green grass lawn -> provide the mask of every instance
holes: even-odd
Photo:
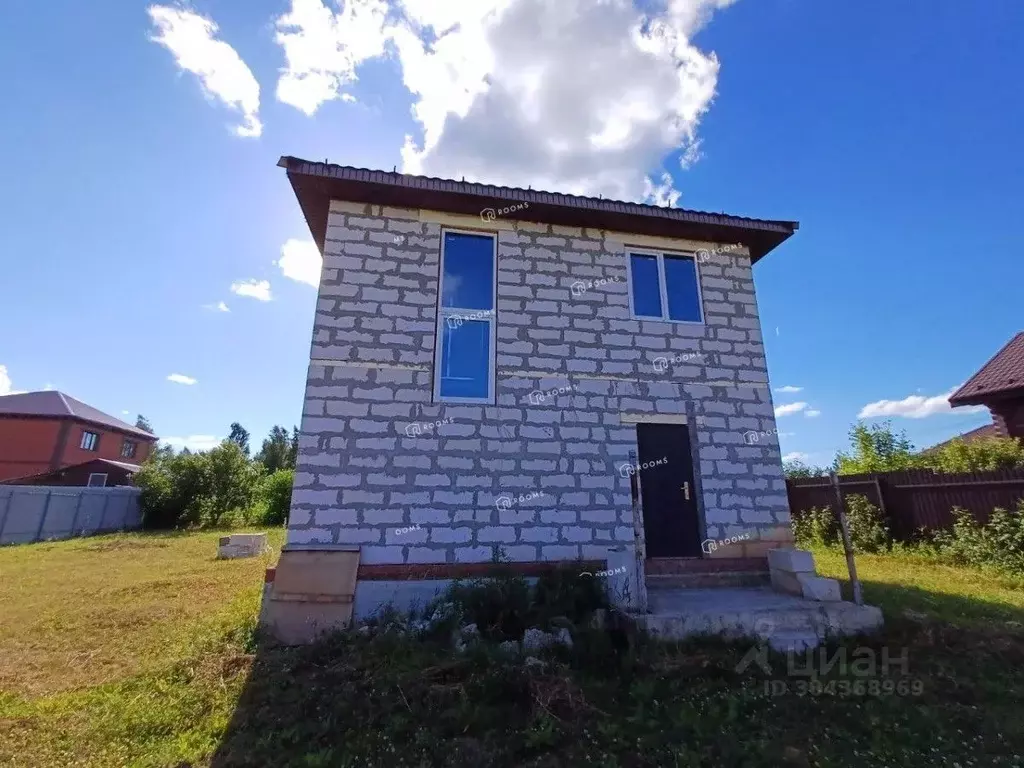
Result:
[[[372,641],[348,632],[310,648],[278,649],[257,646],[253,633],[264,566],[276,558],[216,561],[217,532],[170,535],[121,535],[0,549],[0,765],[7,766],[463,766],[1019,766],[1024,748],[1024,633],[1024,601],[1016,582],[975,571],[938,567],[908,555],[858,557],[866,597],[886,610],[887,628],[878,636],[848,644],[908,653],[909,669],[900,682],[919,682],[918,692],[871,690],[869,678],[860,692],[836,669],[816,679],[820,691],[783,676],[785,660],[772,658],[772,674],[736,666],[750,646],[709,639],[668,646],[644,642],[618,656],[593,636],[582,636],[573,655],[550,657],[542,670],[506,661],[486,649],[460,656],[442,647],[390,635]],[[821,573],[840,577],[846,571],[840,554],[816,552]],[[771,681],[789,683],[791,690],[780,696]]]

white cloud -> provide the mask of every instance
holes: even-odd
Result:
[[[314,287],[319,287],[322,264],[322,257],[319,250],[313,241],[307,240],[289,239],[282,246],[282,256],[275,264],[279,266],[284,276],[290,279],[310,285]]]
[[[952,413],[953,410],[947,399],[956,391],[957,386],[945,393],[929,397],[918,395],[912,395],[900,400],[881,400],[865,405],[858,414],[858,418],[898,417],[913,418],[924,418],[941,413]],[[966,413],[981,412],[987,409],[983,406],[966,406],[955,409],[958,414]]]
[[[24,392],[23,390],[14,390],[12,380],[9,375],[7,367],[4,365],[0,365],[0,396],[16,394],[20,394]]]
[[[243,123],[235,128],[236,134],[243,137],[259,137],[263,129],[259,119],[259,84],[246,64],[231,46],[215,37],[219,27],[212,21],[193,11],[182,8],[154,5],[147,9],[156,29],[151,39],[167,48],[174,56],[179,67],[196,75],[206,96],[242,113]]]
[[[221,302],[203,305],[203,308],[212,311],[226,313],[231,311],[224,301],[219,301]]]
[[[790,462],[794,461],[805,462],[809,459],[809,454],[801,452],[795,451],[786,454],[782,456],[782,462]]]
[[[804,410],[808,407],[808,403],[804,402],[798,402],[776,406],[774,411],[776,418],[797,413]]]
[[[123,410],[121,411],[122,415],[130,415],[130,411],[126,410]]]
[[[191,451],[206,451],[216,447],[221,443],[221,438],[210,435],[193,435],[185,437],[172,437],[162,438],[161,442],[177,449],[187,448]]]
[[[191,386],[197,383],[197,379],[178,373],[173,373],[166,377],[168,381],[179,384]]]
[[[342,9],[335,13],[318,0],[292,0],[291,11],[277,19],[276,41],[283,47],[286,63],[278,83],[276,95],[279,101],[290,104],[311,117],[324,102],[337,98],[352,102],[355,97],[340,90],[357,79],[355,70],[363,61],[384,55],[387,36],[384,31],[387,6],[380,0],[348,0]]]
[[[803,389],[803,387],[794,386],[790,385],[779,387],[774,390],[776,393],[785,394],[791,394],[801,392]]]
[[[821,411],[816,409],[805,410],[804,414],[806,418],[815,418],[821,415]]]
[[[233,282],[230,287],[230,291],[240,296],[252,298],[262,301],[269,301],[272,299],[269,280],[258,281],[254,279]]]
[[[701,52],[690,41],[716,10],[735,0],[667,0],[660,9],[644,14],[629,0],[608,0],[598,3],[579,0],[478,0],[462,2],[398,0],[389,12],[382,0],[348,0],[341,11],[318,0],[292,0],[290,12],[277,19],[278,39],[287,60],[277,87],[278,98],[312,115],[323,102],[344,96],[343,88],[355,81],[360,64],[389,53],[398,59],[405,87],[413,97],[412,115],[422,128],[422,138],[407,137],[402,151],[404,171],[494,183],[671,204],[679,195],[659,172],[657,184],[648,175],[669,153],[681,149],[684,166],[696,158],[699,142],[696,129],[714,96],[720,63],[713,52]]]

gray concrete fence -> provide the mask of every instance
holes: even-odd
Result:
[[[141,526],[138,488],[102,488],[47,486],[0,486],[0,545],[27,543],[38,541],[62,539],[137,528]]]

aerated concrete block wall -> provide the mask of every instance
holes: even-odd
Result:
[[[790,522],[749,260],[742,250],[710,252],[700,265],[706,324],[698,325],[630,320],[626,276],[628,234],[498,220],[498,233],[496,406],[432,403],[432,383],[442,225],[430,213],[334,201],[331,207],[311,352],[288,537],[290,543],[361,544],[363,563],[489,562],[497,545],[514,561],[605,557],[610,546],[634,543],[629,479],[619,469],[636,447],[636,425],[620,423],[621,413],[686,414],[696,442],[697,481],[707,538],[773,539]]]

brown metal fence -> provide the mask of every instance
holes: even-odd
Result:
[[[1024,496],[1024,469],[959,474],[940,474],[925,470],[839,476],[842,495],[862,494],[889,520],[891,533],[898,539],[908,539],[919,529],[945,528],[952,523],[952,507],[960,507],[970,511],[980,522],[986,522],[993,508],[1013,509]],[[830,506],[835,498],[827,476],[786,480],[791,514],[796,515],[809,508]]]

